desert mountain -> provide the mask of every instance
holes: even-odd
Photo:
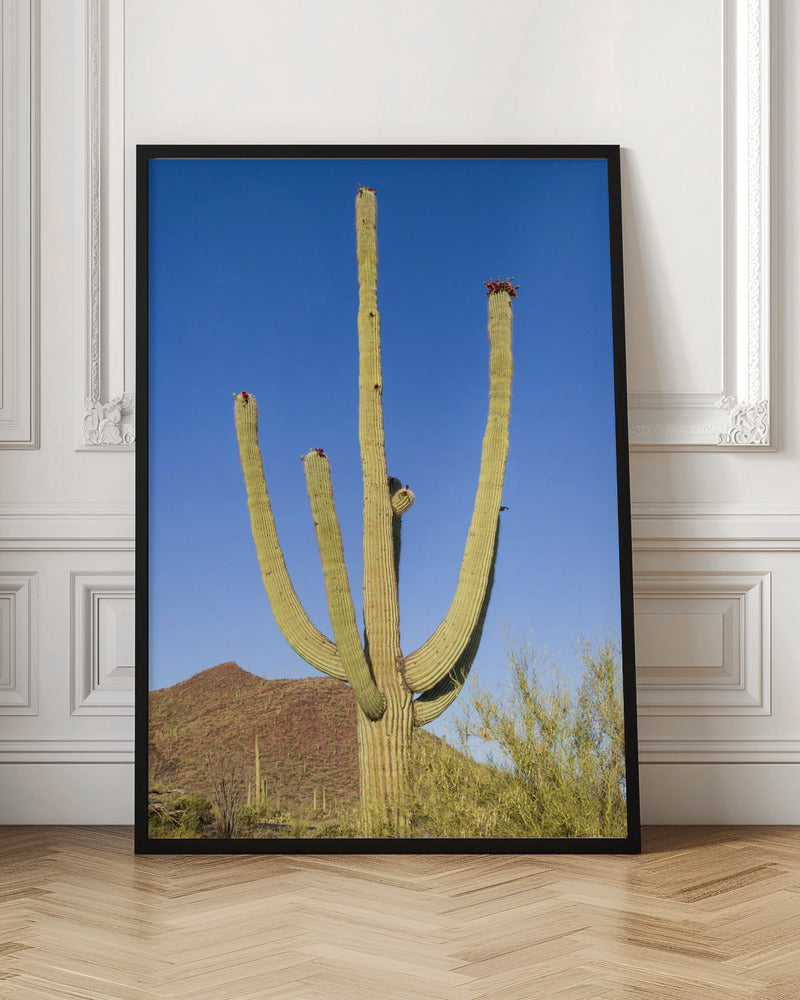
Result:
[[[358,768],[355,700],[348,685],[328,677],[270,680],[252,674],[228,661],[201,672],[173,686],[150,692],[150,785],[207,794],[209,772],[227,772],[240,778],[246,785],[254,779],[254,744],[258,735],[262,778],[266,776],[271,802],[280,795],[281,807],[296,808],[310,805],[315,789],[321,797],[323,787],[329,804],[351,805],[358,799]]]

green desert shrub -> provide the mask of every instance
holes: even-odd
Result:
[[[354,839],[365,836],[362,828],[358,809],[354,807],[348,810],[342,810],[325,818],[316,824],[310,835],[316,839],[334,838],[349,839]]]
[[[502,694],[490,693],[474,682],[467,706],[455,722],[459,749],[418,739],[411,753],[414,777],[411,792],[415,836],[482,837],[620,837],[626,834],[623,706],[619,652],[615,643],[606,640],[595,647],[583,640],[577,649],[583,672],[577,686],[568,685],[546,653],[538,653],[530,643],[508,644],[508,680]]]
[[[150,788],[149,799],[149,834],[150,838],[167,839],[200,838],[208,835],[213,828],[215,820],[213,806],[205,797],[176,790],[170,791],[156,786]]]
[[[256,829],[264,817],[264,809],[251,803],[243,806],[240,811],[239,816],[241,828],[245,831],[251,831]]]

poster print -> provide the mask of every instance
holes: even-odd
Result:
[[[146,438],[138,458],[137,576],[146,591],[137,625],[137,850],[150,852],[629,851],[639,850],[618,147],[433,147],[409,157],[401,147],[139,147],[137,209],[137,338],[140,379],[145,378]]]

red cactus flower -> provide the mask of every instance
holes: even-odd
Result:
[[[324,449],[320,448],[315,448],[314,451],[320,456],[325,457],[325,453]]]
[[[247,391],[243,389],[241,395],[244,402],[247,403],[250,397]]]
[[[510,298],[515,298],[519,285],[513,285],[513,278],[509,279],[501,279],[499,278],[492,281],[488,281],[484,283],[487,290],[488,295],[504,291],[508,294]]]

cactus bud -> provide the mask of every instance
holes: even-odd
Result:
[[[391,504],[394,515],[401,515],[413,505],[415,498],[416,497],[407,484],[403,488],[396,491],[391,495]]]

